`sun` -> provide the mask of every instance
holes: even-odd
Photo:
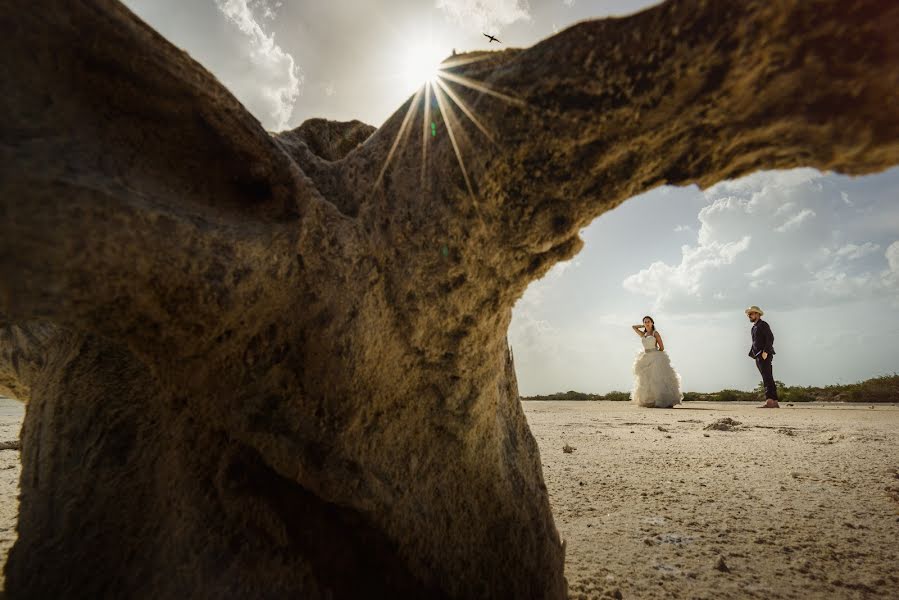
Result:
[[[405,50],[403,58],[402,73],[405,86],[410,93],[429,82],[433,82],[437,78],[442,60],[446,58],[448,51],[430,42],[424,42],[412,45]]]
[[[490,125],[483,123],[460,91],[463,87],[520,107],[527,106],[524,101],[492,88],[489,84],[475,80],[454,71],[453,67],[483,60],[483,57],[460,59],[454,49],[447,53],[447,46],[434,44],[432,38],[426,42],[406,46],[403,54],[393,63],[400,67],[390,78],[402,79],[406,92],[412,95],[380,172],[374,183],[373,191],[380,186],[398,148],[409,142],[416,128],[420,137],[421,163],[421,182],[424,187],[428,172],[428,149],[431,141],[448,139],[456,158],[474,207],[479,206],[463,158],[463,152],[476,151],[475,147],[466,144],[470,141],[462,119],[466,117],[473,127],[487,140],[494,145],[499,145]],[[422,112],[421,126],[414,123],[413,116]]]

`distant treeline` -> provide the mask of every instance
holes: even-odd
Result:
[[[776,382],[780,402],[861,402],[866,403],[899,402],[899,375],[895,374],[888,376],[883,376],[852,384],[820,387],[787,386],[781,381]],[[754,391],[727,389],[712,393],[684,392],[684,401],[757,401],[764,398],[764,388],[761,383]],[[521,400],[535,401],[630,401],[630,392],[613,391],[602,395],[569,391],[540,396],[522,397]]]

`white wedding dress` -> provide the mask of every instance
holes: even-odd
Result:
[[[650,407],[668,408],[681,403],[683,396],[681,392],[681,380],[679,375],[672,366],[667,352],[659,351],[656,346],[656,339],[651,335],[647,335],[642,338],[643,351],[636,356],[634,364],[635,385],[630,399],[639,406]]]

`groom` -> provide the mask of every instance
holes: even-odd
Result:
[[[779,408],[776,386],[772,371],[772,362],[775,352],[773,348],[774,336],[768,323],[762,320],[763,311],[757,306],[753,305],[744,311],[753,325],[751,330],[752,344],[748,355],[755,359],[757,367],[761,375],[765,387],[766,403],[760,408]]]

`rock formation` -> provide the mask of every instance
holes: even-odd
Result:
[[[891,2],[810,0],[669,2],[631,17],[580,23],[528,49],[454,56],[437,88],[412,98],[374,134],[361,124],[308,123],[297,131],[271,135],[204,69],[113,0],[2,0],[0,15],[0,132],[0,309],[3,328],[0,385],[29,402],[23,431],[20,534],[5,569],[11,597],[423,597],[562,598],[564,550],[552,520],[537,446],[527,427],[507,364],[505,337],[513,304],[530,282],[580,249],[579,228],[629,197],[662,184],[703,186],[761,169],[808,166],[854,174],[874,173],[899,162],[899,5]]]

